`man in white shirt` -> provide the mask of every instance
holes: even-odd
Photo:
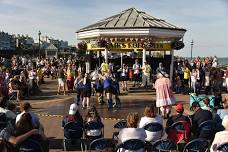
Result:
[[[133,64],[134,76],[134,82],[133,87],[135,87],[135,84],[138,83],[139,85],[140,81],[140,74],[141,66],[138,61],[138,59],[136,59],[135,62],[134,66]]]

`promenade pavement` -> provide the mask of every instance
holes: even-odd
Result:
[[[45,79],[46,83],[41,86],[42,92],[34,96],[27,100],[31,103],[34,111],[39,115],[41,123],[43,124],[45,129],[45,133],[50,140],[50,152],[58,152],[62,151],[63,130],[61,127],[61,122],[64,115],[68,112],[70,104],[73,103],[76,94],[72,94],[64,96],[65,95],[57,95],[57,80]],[[145,106],[155,102],[155,91],[151,89],[144,90],[142,89],[130,89],[127,95],[121,95],[120,98],[122,103],[120,109],[115,109],[108,111],[106,105],[99,105],[96,101],[96,97],[94,96],[91,97],[91,105],[95,105],[97,107],[98,111],[103,119],[104,126],[104,138],[111,138],[114,130],[113,125],[117,122],[122,119],[126,119],[127,114],[130,112],[138,112],[142,117]],[[187,95],[175,95],[177,100],[178,101],[183,102],[186,110],[185,111],[186,114],[191,114],[188,104],[189,98]],[[79,110],[83,117],[84,118],[86,114],[87,110],[82,110],[80,107]],[[171,112],[174,113],[174,107]]]

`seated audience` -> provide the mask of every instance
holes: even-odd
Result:
[[[155,110],[155,106],[151,105],[153,106],[147,106],[144,111],[144,115],[141,119],[139,123],[139,128],[141,128],[150,123],[154,122],[157,123],[161,123],[159,124],[163,125],[163,119],[160,115],[156,114]]]
[[[169,118],[167,121],[166,126],[167,126],[166,131],[168,135],[168,137],[167,138],[172,140],[178,143],[183,142],[181,141],[189,142],[190,136],[190,129],[191,123],[189,117],[188,117],[182,114],[184,113],[184,108],[182,103],[180,101],[176,106],[176,112],[177,114],[170,117]],[[178,123],[176,122],[180,122],[180,124],[176,126],[171,126],[175,123]],[[185,130],[184,134],[182,131],[181,131],[179,130]]]
[[[32,122],[34,127],[36,128],[43,127],[39,125],[41,125],[39,121],[39,119],[36,113],[35,113],[31,111],[32,109],[32,107],[29,102],[25,102],[21,104],[21,113],[17,115],[16,119],[16,123],[20,120],[21,116],[25,113],[30,113],[30,114],[32,118]]]
[[[43,136],[43,132],[40,130],[32,128],[27,127],[27,126],[25,127],[23,123],[19,125],[18,123],[16,128],[16,125],[12,123],[8,123],[7,127],[3,129],[0,133],[0,138],[1,138],[6,141],[13,145],[13,147],[17,147],[19,145],[27,139],[33,136],[34,135],[38,135]],[[28,116],[23,116],[22,121],[24,121],[25,119],[23,118]],[[20,130],[19,128],[25,129],[20,131],[18,130]],[[49,151],[48,150],[48,146],[47,145],[47,150],[45,152]],[[27,132],[24,131],[27,130]],[[17,135],[14,134],[17,133]],[[47,142],[47,141],[48,140],[44,141]]]
[[[210,106],[210,102],[209,97],[208,99],[207,97],[203,99],[204,104],[205,105],[201,107],[201,109],[210,111],[211,113],[213,111],[211,107]]]
[[[5,106],[7,107],[0,107],[0,113],[5,113],[8,120],[15,120],[16,118],[16,105],[13,103],[9,103]]]
[[[149,106],[145,108],[144,113],[144,117],[142,117],[139,124],[139,128],[143,128],[145,126],[150,123],[158,123],[162,125],[163,125],[163,119],[160,115],[156,114],[155,110],[155,106],[153,105],[151,106],[149,108]],[[163,136],[163,130],[155,132],[153,132],[145,130],[146,132],[147,138],[145,140],[149,142],[155,141],[159,139]]]
[[[217,132],[215,135],[215,137],[211,145],[211,147],[210,151],[212,152],[217,151],[215,150],[219,147],[218,146],[224,143],[228,142],[228,115],[224,116],[222,123],[222,124],[225,129],[224,131]]]
[[[184,110],[184,108],[182,103],[180,101],[176,106],[176,113],[178,114],[170,116],[168,120],[167,121],[166,126],[168,127],[172,125],[174,123],[179,121],[183,121],[189,123],[190,126],[191,123],[189,117],[188,117],[184,115],[183,116]]]
[[[90,107],[87,114],[85,118],[85,123],[90,122],[95,122],[102,123],[101,117],[99,115],[95,106],[91,106],[93,107]],[[96,130],[88,130],[86,133],[87,136],[92,136],[90,137],[95,136],[97,137],[98,136],[102,136],[102,131],[100,128],[99,130],[95,129]]]
[[[120,131],[118,137],[118,138],[120,142],[121,143],[122,143],[130,139],[138,139],[144,141],[145,141],[145,140],[147,136],[145,130],[142,128],[137,128],[137,124],[138,124],[139,117],[137,113],[129,113],[127,117],[127,127],[129,128],[125,128],[121,130]]]
[[[69,114],[65,116],[62,122],[62,127],[64,127],[67,123],[77,121],[75,122],[79,122],[83,124],[83,120],[81,115],[78,110],[78,105],[75,103],[74,103],[70,105]]]
[[[228,115],[228,96],[227,94],[224,100],[223,105],[224,109],[219,109],[218,108],[217,113],[221,120],[224,120],[222,119],[226,116],[224,115]]]
[[[194,113],[191,117],[192,123],[191,130],[194,135],[200,134],[199,133],[198,131],[197,133],[199,125],[203,122],[208,120],[212,120],[212,113],[210,111],[201,109],[199,103],[197,102],[193,102],[192,105],[191,109],[195,112]]]

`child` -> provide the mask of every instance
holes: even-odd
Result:
[[[103,97],[103,80],[102,79],[98,77],[97,79],[96,77],[95,86],[96,94],[97,96],[97,100],[99,104],[104,104]]]
[[[115,95],[113,105],[113,107],[120,107],[120,103],[121,104],[119,96],[120,92],[119,87],[119,83],[117,79],[115,78],[114,77],[113,86],[113,94]]]
[[[210,101],[208,97],[205,97],[203,100],[204,104],[205,105],[201,107],[201,109],[210,111],[211,113],[213,111],[212,108],[211,109],[209,102],[210,104]]]

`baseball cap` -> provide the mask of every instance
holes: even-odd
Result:
[[[180,112],[179,113],[184,111],[184,108],[182,103],[180,101],[176,106],[176,112]]]
[[[70,105],[69,114],[69,115],[73,115],[76,114],[77,110],[78,110],[78,108],[77,104],[74,103]]]

